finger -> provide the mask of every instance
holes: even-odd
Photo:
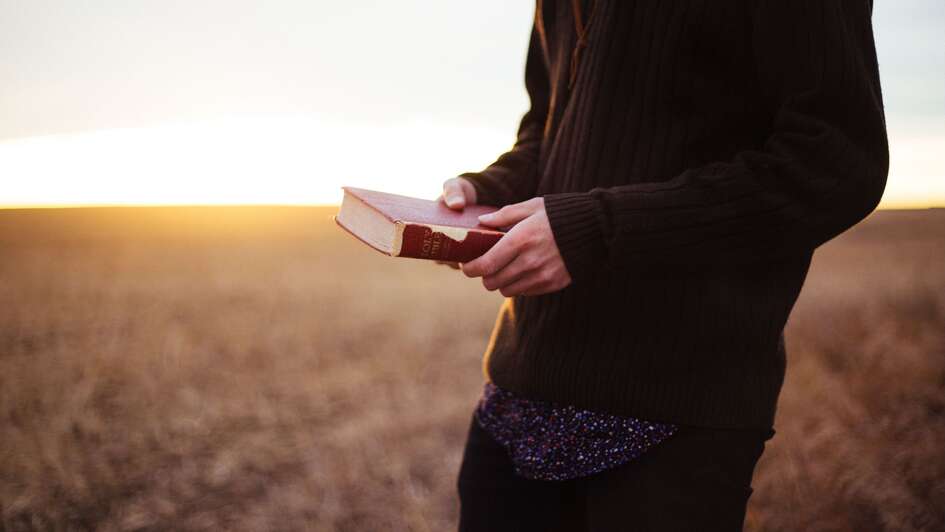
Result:
[[[513,293],[517,295],[532,296],[545,294],[561,290],[568,286],[571,282],[571,278],[563,264],[556,264],[546,261],[541,268],[533,270],[520,278],[521,284],[511,283],[507,288],[509,293]]]
[[[513,260],[518,254],[520,250],[517,236],[510,233],[500,238],[498,242],[485,254],[474,260],[461,265],[462,272],[469,277],[480,277],[493,274],[503,268]]]
[[[505,227],[512,226],[534,213],[538,207],[538,204],[532,200],[527,201],[505,206],[497,211],[479,216],[479,222],[486,226],[495,227]]]
[[[447,266],[453,269],[459,270],[458,269],[460,268],[459,263],[451,261],[442,261],[436,260],[435,263],[441,265]]]
[[[465,192],[458,178],[453,178],[444,182],[443,187],[443,198],[447,206],[453,209],[462,210],[466,205],[466,197]]]
[[[536,295],[542,293],[548,290],[543,290],[545,279],[540,272],[543,270],[534,270],[525,273],[518,279],[506,286],[501,288],[500,292],[503,296],[508,297],[527,295]]]
[[[532,253],[521,253],[506,266],[493,274],[484,276],[482,280],[485,288],[490,291],[502,288],[511,284],[519,279],[525,274],[540,267],[540,260]]]
[[[454,178],[458,183],[464,194],[465,201],[469,205],[477,203],[477,192],[473,184],[467,179],[460,177]]]

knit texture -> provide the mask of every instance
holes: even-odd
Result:
[[[568,83],[576,38],[573,12],[567,0],[545,0],[532,28],[524,79],[532,106],[522,119],[515,146],[484,170],[461,175],[473,183],[480,203],[499,206],[543,196],[554,237],[573,281],[566,289],[541,296],[509,298],[502,306],[484,360],[484,372],[496,385],[521,395],[619,415],[698,426],[769,428],[772,424],[785,369],[784,326],[804,281],[814,249],[862,219],[876,207],[884,190],[888,166],[888,150],[869,0],[698,0],[686,1],[600,0],[584,4],[588,31],[571,88]]]

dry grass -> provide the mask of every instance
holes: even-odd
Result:
[[[325,209],[219,208],[0,212],[0,531],[29,530],[451,530],[456,516],[454,480],[467,424],[481,384],[480,359],[500,299],[450,270],[423,262],[390,260],[365,249],[333,227]],[[747,522],[750,530],[931,530],[945,528],[945,221],[945,211],[880,213],[820,251],[788,330],[789,368],[774,438],[760,463]]]

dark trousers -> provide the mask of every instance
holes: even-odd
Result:
[[[459,532],[552,531],[579,532],[648,531],[737,531],[742,529],[748,499],[752,492],[751,479],[756,463],[773,431],[710,429],[682,426],[676,434],[630,463],[591,476],[565,481],[531,480],[515,475],[508,453],[472,418],[458,480],[460,506]]]

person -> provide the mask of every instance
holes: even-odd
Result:
[[[857,223],[877,207],[887,181],[888,147],[869,0],[695,0],[664,2],[633,0],[538,0],[525,65],[525,85],[531,102],[512,148],[483,170],[446,180],[441,198],[452,209],[478,203],[502,208],[479,221],[507,232],[489,252],[461,266],[462,272],[505,296],[484,357],[485,389],[473,413],[458,479],[461,531],[741,530],[754,468],[773,432],[776,405],[785,370],[784,325],[803,284],[815,248]]]

